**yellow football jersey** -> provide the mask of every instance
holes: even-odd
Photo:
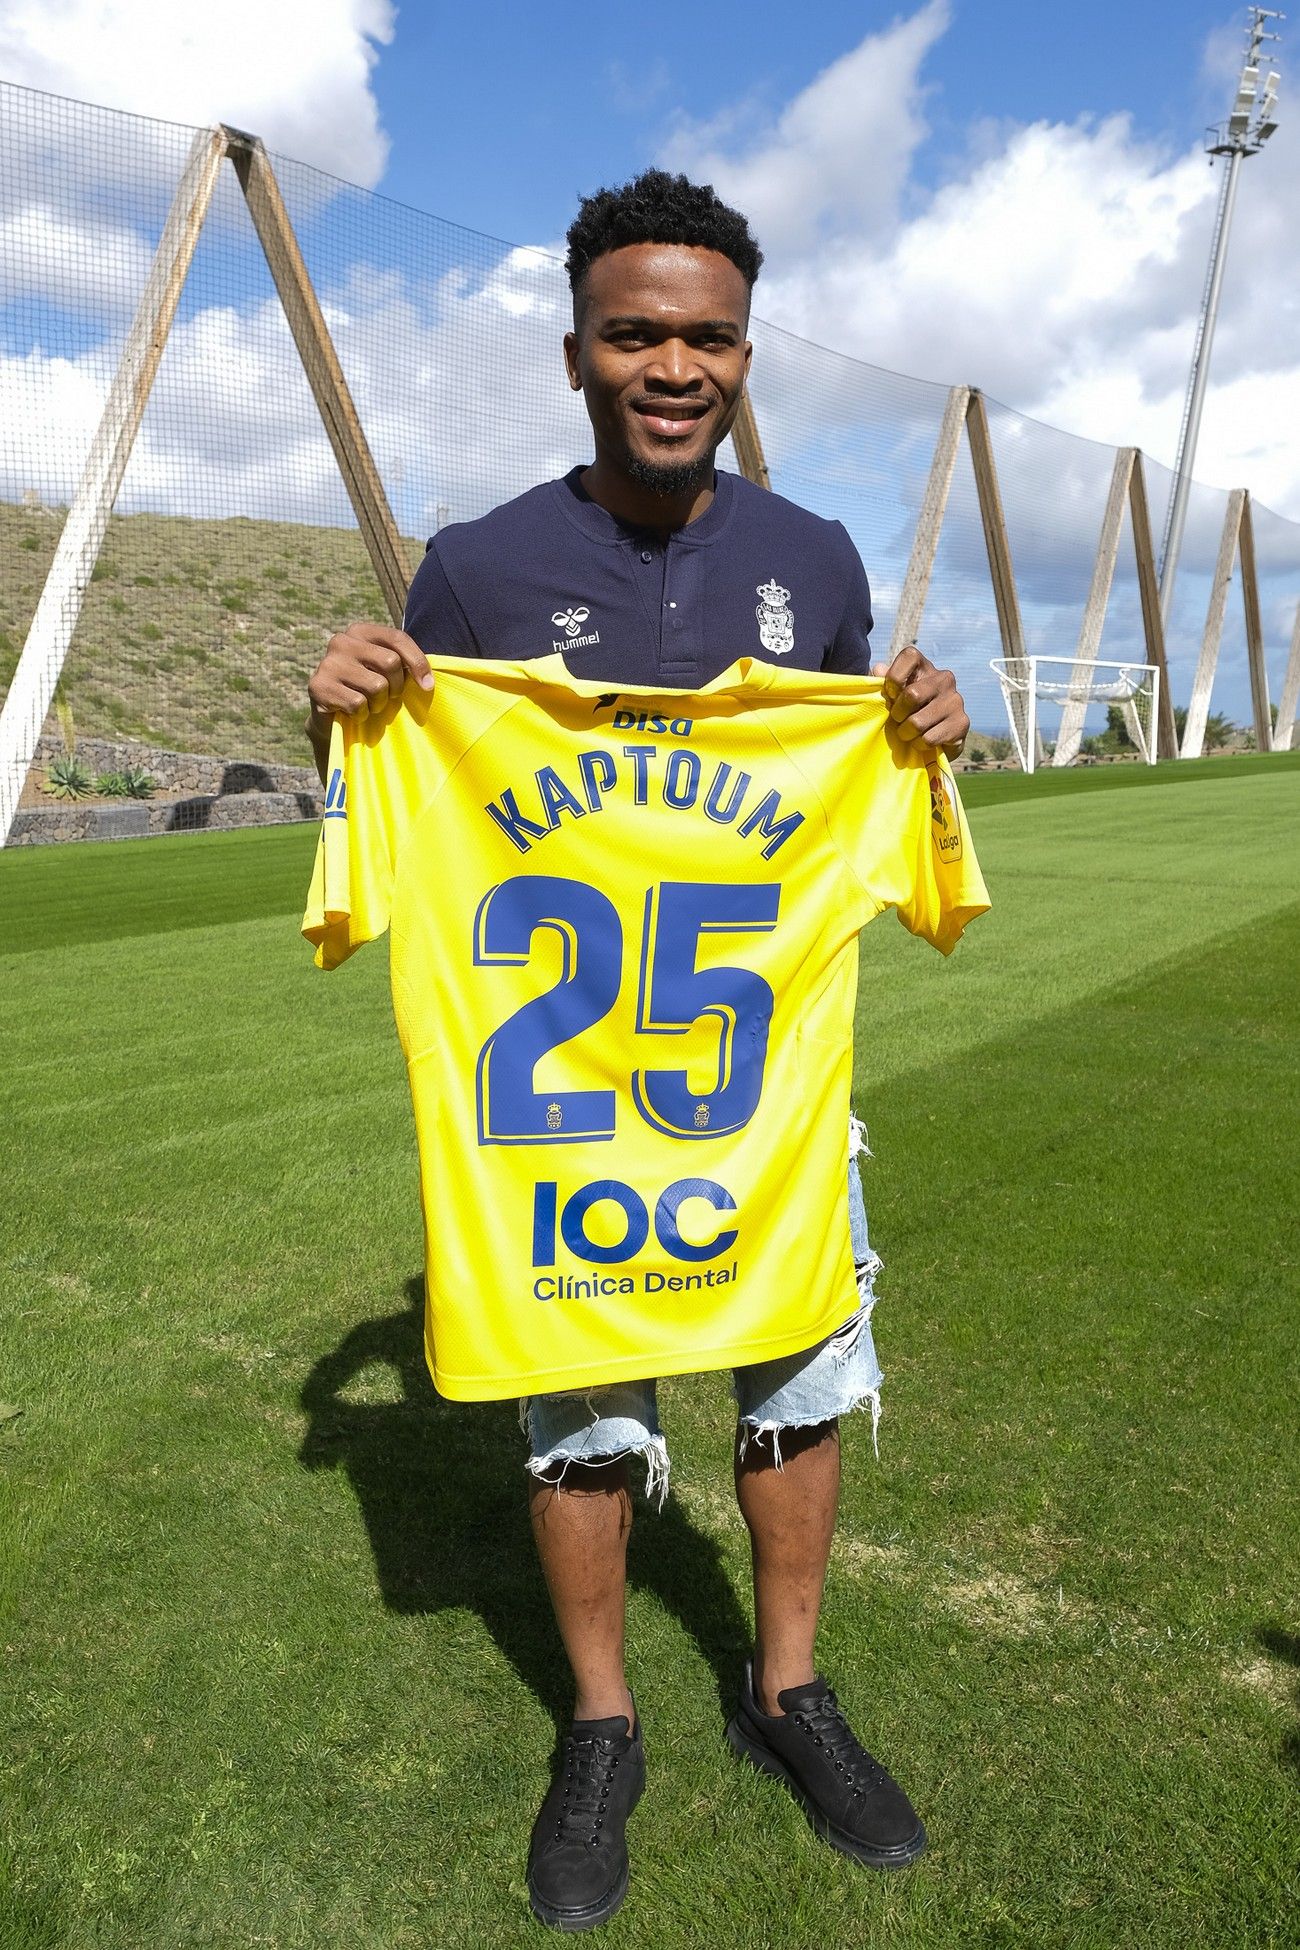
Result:
[[[391,927],[391,990],[416,1113],[426,1245],[426,1352],[437,1389],[452,1399],[489,1399],[756,1362],[806,1348],[840,1326],[857,1306],[844,1185],[859,929],[887,906],[946,954],[988,900],[949,769],[896,737],[879,680],[797,671],[743,659],[696,694],[619,690],[571,677],[559,655],[525,663],[435,659],[432,695],[414,684],[381,714],[335,722],[323,824],[303,930],[326,969]]]

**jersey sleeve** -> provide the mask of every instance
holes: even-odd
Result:
[[[951,953],[967,924],[991,906],[951,769],[943,756],[927,763],[900,741],[886,734],[876,740],[872,762],[864,762],[838,822],[840,843],[877,912],[892,906],[905,926],[946,954]]]
[[[302,932],[316,946],[316,966],[332,969],[387,929],[399,851],[418,813],[438,789],[446,770],[425,728],[430,699],[412,683],[405,694],[381,713],[361,718],[336,718],[331,735],[324,811]]]
[[[481,653],[463,608],[451,586],[435,535],[430,541],[410,585],[404,610],[403,627],[428,657],[441,656],[472,657]]]
[[[837,521],[834,525],[838,532],[845,566],[846,586],[844,606],[834,639],[823,659],[822,669],[844,674],[869,675],[871,666],[870,634],[873,624],[869,583],[861,558],[846,530]]]

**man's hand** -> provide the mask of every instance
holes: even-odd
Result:
[[[871,674],[884,679],[884,689],[899,736],[904,740],[919,739],[953,759],[960,754],[971,725],[952,670],[936,668],[914,645],[903,649],[890,664],[873,664]]]
[[[392,627],[353,623],[345,632],[331,636],[324,656],[309,682],[310,715],[307,728],[322,781],[325,776],[333,717],[383,711],[401,693],[409,676],[414,676],[423,689],[432,690],[434,681],[425,656],[411,637]]]

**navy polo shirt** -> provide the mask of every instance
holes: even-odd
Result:
[[[755,657],[806,669],[869,674],[871,615],[868,577],[845,529],[735,475],[717,472],[714,499],[701,517],[665,537],[627,526],[590,499],[576,468],[565,477],[540,485],[475,521],[449,526],[432,538],[408,594],[404,626],[425,653],[525,660],[559,651],[572,675],[617,684],[699,689],[740,657]]]

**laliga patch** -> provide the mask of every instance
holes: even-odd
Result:
[[[930,791],[931,815],[931,833],[937,853],[942,860],[951,864],[961,861],[963,850],[960,815],[950,780],[937,764],[927,768]]]

